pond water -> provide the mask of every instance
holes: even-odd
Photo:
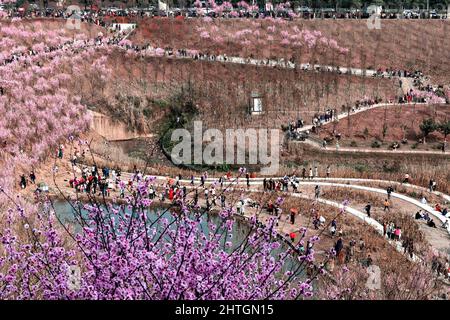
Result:
[[[74,215],[74,210],[72,206],[65,201],[55,201],[54,206],[57,216],[63,223],[76,224],[75,231],[80,230],[80,227],[76,221]],[[243,242],[250,231],[250,225],[245,221],[240,219],[236,219],[233,225],[232,238],[227,241],[232,241],[232,247],[227,250],[232,250]],[[214,223],[217,227],[220,223],[220,217],[216,214],[207,215],[207,219],[203,219],[201,226],[202,231],[207,235],[211,231],[209,226],[210,222]],[[162,215],[170,221],[172,221],[173,217],[170,212],[164,208],[155,208],[148,211],[147,215],[150,221],[154,221],[158,217],[157,213],[166,212]],[[282,272],[290,270],[294,271],[299,263],[296,257],[287,259]],[[279,239],[281,246],[277,249],[272,251],[272,255],[277,259],[278,255],[288,249],[288,244]],[[125,212],[130,212],[127,208],[127,206],[122,206],[125,208]],[[81,210],[83,215],[87,214],[86,210]],[[226,241],[225,235],[222,239],[222,243]]]

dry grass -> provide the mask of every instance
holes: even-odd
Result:
[[[342,134],[342,138],[340,142],[342,146],[349,145],[351,141],[355,141],[358,147],[370,147],[371,143],[375,140],[387,142],[400,141],[404,138],[408,139],[409,145],[401,145],[400,150],[405,149],[410,149],[413,144],[423,137],[419,127],[424,119],[432,118],[436,122],[443,122],[450,118],[450,109],[444,105],[404,105],[395,107],[379,108],[356,114],[340,121],[337,125],[331,124],[324,125],[320,133],[320,137],[323,138],[332,136],[333,129]],[[419,144],[416,148],[420,149],[442,143],[443,139],[443,135],[437,131],[432,133],[428,136],[426,145]],[[387,129],[383,138],[383,126],[386,125]]]
[[[341,110],[341,106],[368,97],[378,97],[389,99],[397,94],[398,88],[394,80],[365,78],[327,73],[304,72],[268,67],[259,67],[226,63],[160,58],[151,58],[141,59],[127,56],[127,64],[122,63],[124,58],[122,53],[110,55],[110,65],[113,70],[113,77],[109,79],[101,100],[97,105],[104,110],[114,114],[119,107],[118,95],[133,97],[143,100],[139,108],[130,104],[122,113],[125,122],[132,117],[132,111],[147,108],[152,114],[151,121],[160,117],[166,110],[146,101],[162,101],[169,102],[172,97],[190,86],[194,93],[194,99],[200,111],[198,118],[204,122],[205,127],[224,128],[234,128],[261,127],[278,128],[300,117],[309,123],[315,114],[331,107]],[[248,112],[251,92],[257,92],[262,96],[264,115],[250,117]]]
[[[302,62],[314,60],[324,63],[334,63],[347,66],[374,68],[401,68],[411,70],[420,69],[437,83],[450,84],[450,66],[445,62],[450,61],[450,51],[448,46],[450,25],[449,20],[383,20],[380,31],[367,28],[366,20],[298,20],[288,23],[287,26],[297,25],[299,29],[320,30],[323,35],[336,40],[341,47],[350,48],[350,53],[344,56],[324,54],[320,55],[315,52],[300,52],[288,46],[275,45],[269,49],[254,42],[250,47],[241,46],[239,42],[230,41],[222,46],[215,44],[210,40],[201,38],[196,28],[206,25],[199,19],[191,19],[183,21],[160,19],[151,19],[146,22],[142,22],[132,39],[137,42],[150,42],[162,47],[169,46],[177,48],[188,48],[217,53],[225,52],[229,54],[247,56],[251,54],[257,57],[277,56],[282,57],[300,56]],[[215,20],[214,24],[221,30],[232,33],[247,28],[252,28],[261,32],[261,38],[265,39],[268,35],[264,31],[268,25],[274,24],[267,21],[260,21],[255,25],[250,20],[236,20]]]
[[[284,152],[285,169],[281,171],[282,175],[285,172],[290,173],[294,172],[301,173],[302,167],[309,167],[317,165],[322,172],[323,177],[326,166],[330,165],[332,169],[332,177],[375,179],[395,181],[402,182],[405,173],[409,173],[411,183],[420,186],[427,187],[431,177],[437,181],[437,190],[450,195],[450,163],[447,156],[439,155],[415,155],[411,154],[379,153],[368,154],[339,151],[339,154],[332,150],[325,152],[321,150],[319,155],[317,149],[305,144],[290,144],[288,151]]]

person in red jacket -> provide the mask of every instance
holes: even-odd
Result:
[[[174,197],[174,192],[173,188],[170,188],[169,193],[169,200],[172,201]]]

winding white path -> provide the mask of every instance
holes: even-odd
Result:
[[[338,113],[337,119],[339,120],[347,118],[348,116],[352,116],[356,114],[374,109],[384,107],[402,106],[415,105],[427,105],[427,103],[417,103],[413,102],[415,103],[405,103],[401,104],[397,103],[383,103],[375,104],[357,109],[354,111],[350,112],[350,114],[347,112],[343,112],[339,114]],[[303,132],[308,131],[312,129],[313,125],[311,124],[312,125],[307,125],[301,128],[297,129],[298,131]],[[326,123],[332,123],[330,122],[332,121],[328,122]]]
[[[318,181],[317,180],[300,180],[298,185],[314,185],[356,189],[379,194],[388,195],[385,189],[364,186],[346,183],[341,183]],[[443,223],[448,219],[429,205],[424,204],[417,200],[399,193],[393,192],[391,196],[409,203],[425,211],[433,216]],[[263,178],[254,178],[250,180],[250,185],[262,185]],[[392,181],[363,179],[355,179],[352,181],[369,182],[383,182],[390,183]],[[207,178],[204,183],[210,184],[214,184],[218,182],[218,178]],[[122,177],[129,180],[132,180],[132,174],[128,173],[122,173]],[[450,197],[440,192],[435,192],[433,193],[445,197],[443,198],[449,201]],[[245,186],[246,182],[245,178],[241,178],[237,183]],[[167,181],[168,178],[163,176],[154,176],[158,180],[163,180]],[[181,179],[181,183],[189,184],[190,180]],[[424,191],[427,191],[424,187],[415,186],[416,188],[420,188]],[[450,234],[450,224],[447,228],[447,232]],[[272,179],[282,179],[282,177],[272,177]],[[198,183],[200,179],[196,178],[194,181]],[[367,217],[363,212],[362,214]],[[325,178],[320,180],[326,180]],[[350,179],[344,179],[348,181]],[[407,186],[413,186],[408,184]],[[291,194],[295,196],[295,193]]]
[[[352,215],[361,220],[372,227],[382,236],[384,235],[384,230],[383,225],[373,218],[369,218],[366,214],[354,208],[347,206],[345,207],[341,204],[337,202],[329,200],[318,198],[320,199],[313,199],[305,195],[300,194],[296,193],[291,193],[290,195],[295,197],[307,199],[316,201],[324,204],[342,209],[345,209],[346,212]],[[386,238],[389,244],[393,246],[398,252],[403,253],[404,251],[401,241],[390,240]],[[416,256],[414,253],[412,257],[408,255],[404,255],[411,261],[421,261],[420,257]]]
[[[298,63],[292,62],[283,58],[277,59],[265,59],[245,58],[237,56],[217,55],[208,55],[198,52],[197,60],[238,64],[271,67],[277,67],[289,69],[300,69],[306,71],[329,72],[367,77],[394,78],[402,79],[409,79],[412,77],[407,77],[395,75],[391,75],[386,72],[381,72],[378,76],[376,70],[337,66],[305,63]],[[177,54],[177,50],[181,50],[176,48],[174,51],[164,51],[164,56],[169,58],[194,59],[195,54],[191,53],[185,56]],[[142,52],[150,56],[158,47],[149,46]],[[196,51],[198,50],[193,50],[185,49],[188,51]]]
[[[360,211],[349,206],[345,206],[341,203],[333,201],[320,198],[316,198],[303,194],[290,192],[289,194],[294,197],[309,200],[316,201],[323,204],[345,210],[346,212],[359,219],[373,228],[382,236],[384,236],[384,230],[383,225],[376,220],[367,216],[367,215]],[[394,247],[397,251],[403,254],[404,250],[401,241],[397,241],[391,240],[386,238],[386,239],[390,245]],[[412,257],[408,254],[404,256],[409,260],[414,262],[423,260],[420,257],[414,254]],[[245,191],[253,193],[258,193],[262,191],[258,189],[248,189]],[[196,187],[190,186],[186,187],[190,189]],[[230,190],[238,190],[235,188],[230,188]]]

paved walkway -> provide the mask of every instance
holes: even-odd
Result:
[[[376,230],[381,236],[385,237],[389,244],[395,248],[399,252],[403,254],[404,253],[404,249],[401,241],[397,241],[391,240],[384,236],[384,232],[383,225],[376,220],[367,216],[367,215],[360,211],[349,206],[345,206],[341,203],[334,201],[321,198],[314,198],[314,196],[309,196],[305,194],[289,192],[289,196],[318,202],[323,204],[341,209],[355,217],[361,220]],[[409,254],[404,255],[411,261],[415,262],[423,260],[420,257],[414,254],[413,254],[412,258]],[[245,192],[255,193],[259,193],[262,191],[259,189],[250,188],[245,190]],[[246,218],[250,218],[253,213],[252,211],[246,209],[244,215]],[[277,231],[282,236],[286,233],[281,226]],[[232,187],[227,190],[234,191],[242,191],[239,189]],[[197,187],[195,186],[186,185],[187,189],[193,189]],[[181,180],[183,182],[187,181]],[[288,241],[290,239],[285,239]]]
[[[383,237],[383,225],[375,219],[369,217],[361,211],[333,200],[321,198],[316,199],[312,194],[287,192],[289,196],[313,201],[345,210],[349,214],[359,219],[376,230]],[[231,184],[230,190],[253,193],[260,193],[262,185],[263,178],[255,178],[250,180],[250,185],[254,187],[246,188],[242,188],[246,183],[246,178],[240,178],[234,182],[235,179],[225,182],[225,186]],[[330,181],[317,181],[300,181],[300,185],[317,185],[339,187],[352,188],[376,193],[387,194],[384,189],[363,186],[329,182]],[[398,193],[393,192],[391,196],[402,200],[417,206],[434,215],[439,214],[430,207],[422,204],[416,200]],[[286,234],[298,230],[298,226],[282,223],[276,229],[282,237],[286,238]],[[401,241],[394,241],[386,238],[389,244],[399,252],[404,254],[404,250]],[[194,186],[190,186],[190,180],[183,179],[179,181],[189,189],[197,188],[200,180],[196,178]],[[391,182],[383,180],[357,179],[341,179],[344,180],[349,180],[361,182],[381,182]],[[422,261],[422,257],[415,255],[411,256],[405,253],[405,257],[411,261],[418,262]],[[128,179],[132,180],[134,175],[129,173],[122,173],[121,178],[124,180]],[[204,184],[209,185],[217,182],[218,178],[207,178]],[[160,181],[168,181],[168,177],[160,176],[155,176],[149,175]],[[247,218],[253,214],[251,208],[244,211]],[[268,214],[263,214],[260,218],[267,219]],[[423,187],[414,186],[418,188]],[[276,176],[274,179],[278,179]]]
[[[313,139],[309,138],[304,141],[294,141],[292,142],[307,144],[326,152],[340,152],[363,153],[370,153],[375,154],[379,153],[396,154],[406,154],[429,155],[439,155],[450,156],[450,151],[446,150],[445,152],[439,151],[417,150],[390,150],[374,148],[368,149],[370,148],[343,148],[341,147],[337,148],[334,146],[329,146],[324,149],[320,142]]]
[[[372,227],[383,237],[384,232],[383,225],[373,218],[369,218],[366,214],[358,210],[348,206],[345,207],[341,204],[337,202],[329,200],[319,198],[317,199],[313,199],[321,203],[331,206],[345,209],[346,212],[356,217]],[[385,237],[388,242],[399,252],[403,253],[404,251],[401,241],[390,240],[386,237]],[[313,200],[312,198],[301,194],[295,193],[290,193],[291,196]],[[410,261],[421,261],[421,258],[413,254],[413,256],[405,255]]]
[[[413,79],[409,77],[401,77],[397,75],[391,75],[385,71],[378,74],[376,70],[337,66],[326,65],[305,63],[298,63],[292,62],[283,58],[277,59],[263,59],[245,58],[237,56],[217,55],[208,55],[200,53],[197,55],[192,53],[185,55],[180,55],[175,52],[165,50],[163,56],[168,58],[185,59],[193,59],[212,62],[218,62],[250,65],[266,67],[277,67],[289,69],[300,69],[305,71],[328,72],[366,77],[391,78],[395,78],[402,79],[402,83],[405,82],[407,89],[410,81],[405,81],[407,79]],[[158,56],[154,53],[158,48],[149,45],[146,49],[141,51],[143,54]],[[187,51],[198,51],[196,50],[184,49]]]
[[[364,186],[352,184],[348,184],[319,181],[308,181],[300,180],[299,185],[315,185],[336,187],[345,188],[350,188],[375,193],[386,195],[387,194],[385,189]],[[399,193],[393,192],[391,195],[392,197],[400,199],[409,203],[427,212],[432,215],[443,223],[449,218],[444,217],[441,213],[435,210],[430,206],[410,197],[403,195]],[[250,179],[250,185],[255,185],[262,186],[262,182],[263,178],[257,178],[255,179]],[[218,179],[216,178],[208,178],[205,183],[210,184],[217,183]],[[122,173],[122,175],[125,179],[132,180],[132,174],[126,173]],[[237,185],[245,185],[246,183],[245,179],[241,178],[237,183]],[[156,180],[162,180],[167,181],[167,177],[160,176],[156,176]],[[445,197],[446,200],[450,199],[449,196],[439,192],[434,194],[446,196]],[[189,184],[191,180],[180,180],[181,183]],[[447,228],[447,231],[450,235],[450,224]],[[272,179],[281,179],[281,177],[272,177]],[[364,180],[359,178],[360,181],[371,181],[368,179]],[[194,180],[198,183],[198,179]],[[375,180],[378,181],[384,181],[382,180]]]
[[[448,150],[444,152],[440,151],[414,150],[391,150],[368,148],[341,148],[343,147],[336,148],[331,145],[324,149],[322,145],[322,140],[316,137],[309,137],[305,141],[301,141],[293,140],[291,141],[298,143],[305,143],[321,149],[327,151],[345,152],[364,153],[386,153],[409,154],[421,154],[450,155],[450,151]],[[341,120],[359,113],[368,111],[374,109],[386,107],[404,106],[413,105],[427,105],[427,103],[405,103],[401,104],[397,103],[382,103],[378,104],[375,104],[367,107],[363,107],[352,112],[340,113],[337,117],[338,120]],[[297,129],[298,132],[309,132],[313,129],[313,124],[307,125]],[[325,124],[333,123],[331,121]]]

